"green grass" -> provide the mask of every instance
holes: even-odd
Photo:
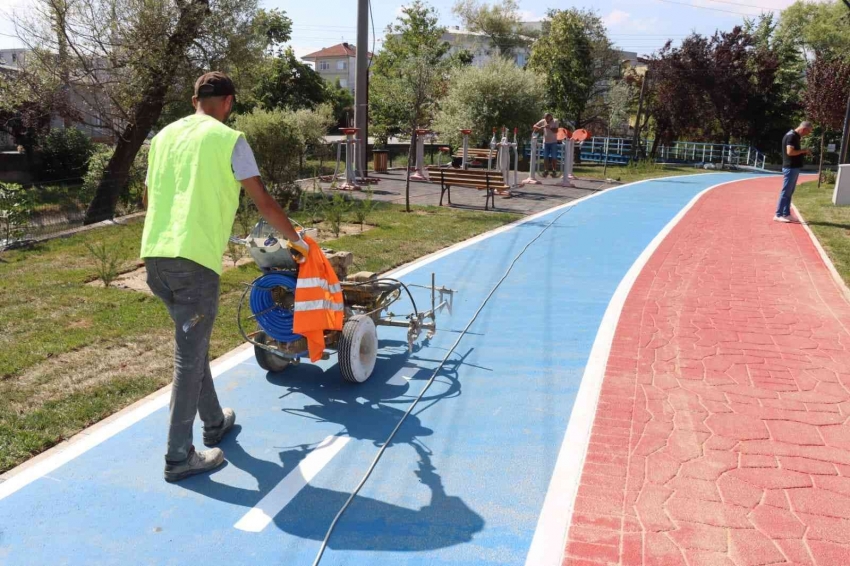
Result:
[[[85,285],[96,278],[96,264],[85,248],[85,243],[102,241],[126,258],[128,269],[135,266],[143,223],[133,222],[0,254],[0,373],[0,472],[5,471],[171,381],[171,324],[166,311],[157,299],[140,293],[114,288],[106,289]],[[512,214],[499,214],[434,207],[415,207],[414,213],[404,213],[401,206],[381,204],[367,221],[374,229],[322,243],[326,246],[355,253],[353,270],[384,271],[519,218]],[[222,274],[220,308],[211,345],[213,358],[242,343],[235,322],[237,302],[245,284],[260,274],[255,266],[249,264]]]
[[[604,179],[608,178],[625,183],[633,182],[646,179],[680,175],[704,173],[707,171],[691,166],[666,166],[653,162],[645,161],[626,166],[608,166],[603,177],[603,165],[578,165],[574,167],[574,175],[580,178]]]
[[[833,262],[837,270],[845,282],[850,286],[850,207],[837,207],[832,204],[832,199],[834,184],[824,184],[818,190],[817,181],[800,184],[794,194],[793,201],[807,223],[818,239]]]

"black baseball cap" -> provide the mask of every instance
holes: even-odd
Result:
[[[236,90],[233,81],[225,73],[218,71],[213,71],[204,74],[196,80],[194,91],[196,97],[200,99],[221,96],[236,96]]]

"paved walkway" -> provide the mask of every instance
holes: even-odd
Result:
[[[599,564],[717,566],[777,564],[840,566],[850,564],[850,313],[849,306],[801,224],[774,224],[770,214],[778,192],[775,178],[725,185],[706,194],[660,245],[638,279],[624,307],[608,364],[566,548],[565,566]]]
[[[617,185],[593,179],[577,179],[572,181],[573,187],[561,187],[562,178],[541,178],[541,185],[525,185],[512,191],[512,197],[508,199],[496,197],[495,206],[497,211],[531,214],[543,211],[555,206],[575,200]],[[383,174],[369,173],[381,181],[371,186],[374,200],[404,204],[405,200],[405,175],[403,170],[394,170]],[[412,181],[410,185],[411,204],[422,205],[439,205],[441,189],[439,184]],[[452,190],[453,207],[462,208],[484,209],[484,192],[466,188],[456,188]],[[355,191],[347,193],[357,198],[362,198],[366,192]],[[306,191],[312,188],[312,181],[306,181],[302,183]],[[320,183],[323,190],[330,191],[330,183]],[[520,181],[526,177],[528,173],[520,173]]]

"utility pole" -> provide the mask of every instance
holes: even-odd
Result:
[[[356,152],[357,160],[355,167],[357,177],[367,177],[368,118],[368,69],[369,65],[368,44],[369,0],[358,0],[357,7],[356,71],[355,82],[355,126],[358,130],[360,142]]]
[[[649,71],[648,67],[643,76],[639,97],[639,103],[635,125],[634,130],[634,135],[632,149],[632,158],[636,159],[640,140],[640,127],[642,110],[646,86],[649,80]]]
[[[843,164],[848,163],[848,145],[850,145],[850,95],[848,95],[848,99],[843,127],[843,131],[841,144],[839,152],[839,157],[838,164]]]

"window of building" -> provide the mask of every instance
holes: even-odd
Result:
[[[340,80],[339,78],[339,83],[340,87],[347,88],[348,86],[348,84],[347,79],[341,78]]]
[[[347,66],[347,61],[343,60],[339,60],[338,62],[337,60],[337,70],[346,70]]]
[[[321,71],[330,70],[331,66],[329,61],[319,61],[318,64],[318,69]]]

